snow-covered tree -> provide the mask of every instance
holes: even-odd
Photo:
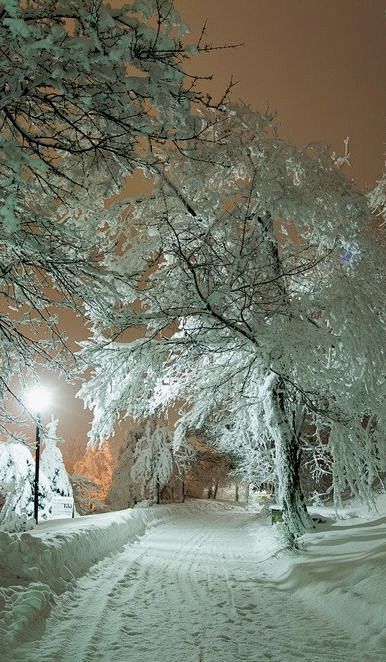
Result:
[[[386,222],[386,171],[380,178],[376,183],[375,187],[369,192],[368,196],[370,205],[372,209],[376,216],[380,216],[383,220],[382,225]]]
[[[110,507],[114,510],[124,509],[133,505],[142,499],[142,490],[138,484],[131,479],[131,470],[134,463],[134,453],[137,440],[135,437],[138,433],[129,433],[125,448],[122,448],[118,458],[118,462],[113,473],[111,487],[107,497],[107,501]]]
[[[104,201],[124,188],[128,176],[138,169],[150,176],[158,161],[154,148],[168,142],[176,144],[204,131],[197,108],[210,102],[197,89],[198,79],[184,73],[184,63],[191,53],[210,49],[203,44],[184,46],[183,41],[187,29],[177,16],[171,0],[134,0],[116,9],[99,0],[28,0],[6,0],[0,4],[1,91],[0,118],[1,157],[0,162],[0,247],[2,258],[0,276],[0,340],[1,362],[0,397],[0,424],[7,430],[12,417],[5,396],[13,397],[18,390],[13,379],[16,375],[30,380],[36,366],[44,364],[53,369],[63,369],[63,361],[72,358],[59,327],[57,313],[64,306],[80,316],[85,309],[106,309],[113,279],[101,267],[101,258],[119,243],[116,226],[119,213]]]
[[[172,475],[173,471],[173,464],[172,443],[167,428],[154,421],[148,421],[145,426],[142,434],[137,441],[134,453],[134,463],[131,469],[131,478],[136,482],[142,484],[142,499],[148,498],[159,503],[159,499],[160,489],[168,482]]]
[[[232,459],[228,456],[222,453],[217,453],[210,445],[206,444],[200,439],[193,437],[190,442],[195,450],[194,459],[187,468],[186,472],[186,491],[188,495],[201,498],[206,491],[208,498],[216,499],[219,488],[223,488],[228,486],[232,480],[230,476],[233,469]]]
[[[69,476],[75,472],[74,466],[84,454],[86,450],[87,444],[87,439],[82,435],[74,437],[66,436],[61,445],[61,451],[66,469]]]
[[[191,444],[184,444],[177,454],[172,454],[170,434],[165,427],[161,427],[161,435],[164,441],[157,456],[153,441],[149,442],[145,437],[158,427],[155,422],[146,421],[136,425],[131,424],[127,432],[124,443],[119,454],[117,464],[113,472],[111,486],[106,501],[113,510],[131,507],[136,503],[146,498],[153,499],[158,496],[158,481],[161,500],[163,486],[173,495],[183,495],[183,485],[184,477],[192,462],[196,460],[195,452]],[[154,492],[154,481],[147,485],[151,473],[147,468],[157,464],[162,466],[162,461],[166,461],[166,471],[163,471],[165,482],[155,480],[155,495]],[[172,463],[172,473],[168,476],[170,469],[170,459]]]
[[[303,500],[299,477],[303,424],[314,425],[316,445],[332,466],[336,499],[345,487],[369,500],[372,480],[383,461],[381,373],[384,324],[381,307],[381,263],[365,229],[370,213],[365,196],[346,180],[326,149],[314,144],[302,150],[278,138],[272,118],[253,113],[240,105],[223,118],[221,140],[214,129],[210,146],[194,144],[191,160],[172,152],[159,178],[159,190],[128,208],[127,247],[115,265],[122,275],[121,292],[114,315],[98,320],[94,343],[85,344],[84,360],[95,372],[80,394],[94,413],[93,434],[96,438],[108,436],[120,415],[147,416],[178,403],[180,410],[174,443],[177,448],[189,430],[207,429],[217,448],[232,454],[245,466],[254,462],[258,472],[275,471],[286,524],[294,536],[311,525]],[[144,337],[129,343],[119,342],[119,333],[131,325],[144,328]]]
[[[0,514],[0,527],[12,530],[23,530],[33,524],[34,508],[34,489],[35,465],[30,451],[23,443],[8,442],[0,443],[0,489],[6,499]],[[51,492],[49,482],[41,471],[39,482],[39,520],[43,520],[49,517],[51,505]]]
[[[64,464],[62,454],[57,444],[61,441],[57,434],[57,430],[58,420],[52,418],[46,427],[46,432],[44,436],[44,446],[40,462],[40,468],[47,479],[52,493],[57,496],[72,496],[72,488]]]
[[[82,515],[86,515],[97,512],[104,512],[106,509],[104,502],[99,498],[100,488],[99,484],[87,476],[80,474],[71,474],[71,482],[73,493],[76,512]]]
[[[149,157],[152,145],[168,140],[179,141],[197,135],[204,125],[189,112],[191,104],[209,104],[208,98],[197,90],[198,79],[185,73],[183,63],[192,54],[212,48],[204,43],[184,45],[183,40],[188,30],[176,13],[172,0],[134,0],[115,8],[99,0],[32,0],[27,3],[16,0],[8,0],[0,6],[0,39],[2,54],[2,144],[5,156],[12,150],[13,162],[5,157],[2,165],[12,184],[23,188],[30,179],[38,181],[43,190],[54,191],[57,198],[62,199],[67,191],[73,192],[73,183],[85,191],[90,180],[89,172],[97,170],[114,179],[119,173],[124,176],[142,165],[147,169],[154,160]],[[2,216],[12,224],[19,191],[13,187],[2,209]]]
[[[73,470],[79,484],[79,477],[83,476],[92,482],[94,486],[91,490],[88,488],[84,491],[90,493],[91,498],[90,502],[97,500],[99,504],[103,504],[110,489],[111,485],[113,471],[115,462],[113,460],[108,442],[99,447],[87,447],[83,455],[75,462]]]

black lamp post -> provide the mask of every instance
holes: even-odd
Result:
[[[36,385],[30,389],[26,396],[26,403],[29,410],[35,414],[36,427],[35,440],[35,472],[33,488],[34,517],[36,524],[38,523],[39,509],[39,481],[40,459],[41,429],[41,412],[48,406],[50,399],[48,390],[42,386]]]
[[[41,438],[40,434],[41,424],[40,415],[38,412],[36,415],[36,425],[35,448],[35,466],[34,489],[34,518],[37,525],[38,523],[39,497],[39,480],[40,458],[40,444]]]

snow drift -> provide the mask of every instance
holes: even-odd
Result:
[[[106,557],[119,551],[129,542],[134,542],[151,526],[160,524],[174,513],[167,505],[155,508],[140,508],[67,520],[59,520],[43,523],[30,532],[20,533],[0,532],[0,640],[4,652],[11,649],[16,641],[20,642],[38,635],[53,604],[56,596],[71,588],[76,579],[87,573],[88,569]]]

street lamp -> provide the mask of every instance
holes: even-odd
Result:
[[[39,487],[40,450],[41,433],[41,420],[40,415],[48,406],[50,402],[50,395],[48,389],[43,386],[36,385],[29,390],[26,395],[26,404],[29,410],[35,414],[36,422],[35,451],[35,466],[34,489],[34,518],[37,525],[38,521],[38,509]]]

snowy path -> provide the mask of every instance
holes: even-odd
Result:
[[[268,660],[276,662],[349,661],[364,662],[368,658],[360,654],[347,634],[321,615],[312,612],[278,584],[273,584],[264,573],[262,561],[268,549],[256,536],[271,531],[257,525],[255,516],[240,509],[225,508],[214,504],[200,504],[176,508],[176,519],[152,528],[137,543],[127,545],[122,552],[97,564],[87,575],[78,581],[74,591],[65,594],[60,598],[48,621],[46,633],[39,642],[25,644],[12,654],[12,662],[256,662]]]

